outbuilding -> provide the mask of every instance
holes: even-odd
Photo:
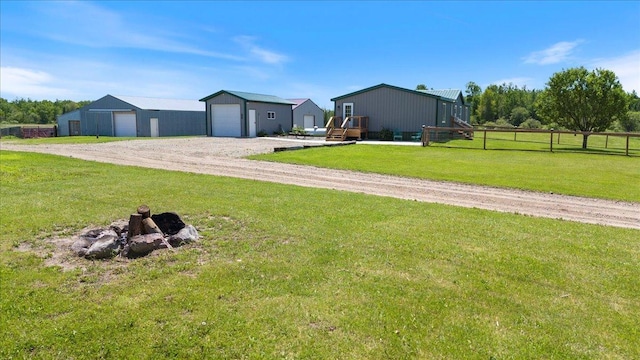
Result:
[[[294,103],[292,110],[293,112],[293,126],[301,127],[307,129],[311,129],[315,126],[321,128],[325,126],[324,121],[324,111],[310,99],[306,98],[301,99],[287,99]]]
[[[292,107],[296,103],[276,96],[228,90],[221,90],[199,100],[206,103],[206,132],[208,136],[221,137],[256,137],[258,133],[265,134],[282,133],[289,132],[292,127]]]
[[[380,132],[384,129],[395,131],[401,139],[406,140],[411,139],[424,126],[431,126],[450,127],[454,123],[461,126],[469,127],[469,106],[464,103],[464,99],[460,90],[412,90],[382,83],[378,85],[333,98],[335,115],[343,119],[350,117],[359,117],[366,120],[366,128],[362,133],[367,133],[368,138],[380,138]]]
[[[201,103],[196,100],[167,99],[143,97],[107,95],[77,110],[61,115],[57,118],[59,136],[92,135],[123,137],[144,137],[206,135],[205,111]]]

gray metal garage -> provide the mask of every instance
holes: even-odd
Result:
[[[240,104],[212,104],[211,107],[212,131],[212,136],[227,137],[239,137],[242,135],[241,118],[241,113]]]
[[[296,103],[275,96],[235,91],[221,90],[200,100],[206,104],[206,135],[218,137],[256,137],[259,132],[270,134],[290,131],[292,126],[292,106]]]
[[[59,136],[90,135],[125,137],[145,137],[206,135],[206,113],[202,103],[196,100],[167,99],[157,98],[107,95],[73,112],[61,115],[57,119]]]

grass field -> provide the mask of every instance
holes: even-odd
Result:
[[[478,149],[499,150],[549,151],[560,152],[572,152],[614,155],[626,155],[626,137],[613,135],[592,135],[588,137],[588,149],[582,149],[583,136],[579,135],[560,133],[554,133],[552,145],[550,134],[531,133],[523,132],[518,133],[508,132],[487,132],[485,142],[485,134],[481,130],[475,132],[475,137],[473,141],[456,139],[451,141],[437,141],[430,143],[430,146],[443,147]],[[640,156],[640,137],[629,137],[629,156]],[[430,137],[433,141],[433,133]]]
[[[54,156],[0,151],[0,358],[149,358],[325,358],[374,359],[421,358],[474,359],[529,358],[640,359],[637,320],[640,316],[640,231],[606,227],[356,194],[219,177],[101,164]],[[43,265],[54,251],[48,239],[54,236],[67,236],[88,225],[103,225],[125,218],[143,202],[156,212],[174,211],[199,229],[203,238],[196,244],[134,260],[82,262],[82,267],[69,271]]]
[[[521,140],[507,144],[511,150],[482,150],[482,140],[456,140],[427,147],[391,145],[368,145],[364,143],[353,146],[345,146],[326,148],[312,148],[299,151],[290,151],[252,156],[253,159],[311,165],[322,167],[388,174],[436,180],[442,180],[581,196],[640,202],[640,158],[632,156],[596,154],[576,151],[552,152],[534,150],[545,146],[537,142],[523,141],[527,134],[518,134]],[[492,146],[510,141],[493,139]],[[480,148],[468,148],[479,144]]]

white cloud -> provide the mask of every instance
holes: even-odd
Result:
[[[630,92],[633,90],[640,93],[640,50],[636,50],[629,53],[617,57],[609,58],[595,59],[590,63],[590,67],[597,68],[601,68],[613,71],[617,76],[625,91]]]
[[[6,66],[8,67],[0,67],[0,89],[1,97],[6,99],[17,98],[59,98],[70,93],[65,90],[50,85],[55,82],[55,78],[47,72],[31,69]],[[55,94],[57,96],[50,96]]]
[[[244,61],[243,57],[210,49],[204,49],[193,45],[187,41],[180,41],[176,39],[189,37],[179,32],[171,32],[170,21],[158,21],[164,24],[160,27],[142,24],[139,18],[129,19],[126,14],[117,13],[91,3],[75,1],[73,2],[57,2],[52,6],[43,6],[35,8],[47,18],[47,29],[39,29],[39,25],[35,23],[30,31],[46,38],[65,43],[94,48],[131,48],[197,55],[235,61]]]
[[[536,51],[523,58],[525,63],[530,63],[542,65],[556,64],[568,60],[577,46],[584,42],[583,40],[575,40],[577,41],[569,42],[565,41],[557,43],[546,49],[540,51]]]
[[[289,57],[285,55],[269,50],[263,48],[255,44],[256,38],[249,36],[238,36],[234,38],[234,40],[248,50],[253,57],[264,63],[272,65],[279,65],[285,62],[289,61]]]

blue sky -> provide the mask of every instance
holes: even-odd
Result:
[[[331,98],[381,83],[410,88],[422,83],[434,89],[463,89],[470,80],[484,88],[491,84],[512,83],[521,87],[543,89],[551,74],[571,67],[606,68],[616,73],[626,91],[640,91],[640,1],[497,2],[475,1],[348,2],[330,1],[319,2],[125,1],[67,2],[2,0],[0,4],[0,96],[11,101],[16,98],[94,100],[107,94],[189,99],[199,99],[222,89],[270,94],[286,98],[310,98],[322,107],[332,108]]]

